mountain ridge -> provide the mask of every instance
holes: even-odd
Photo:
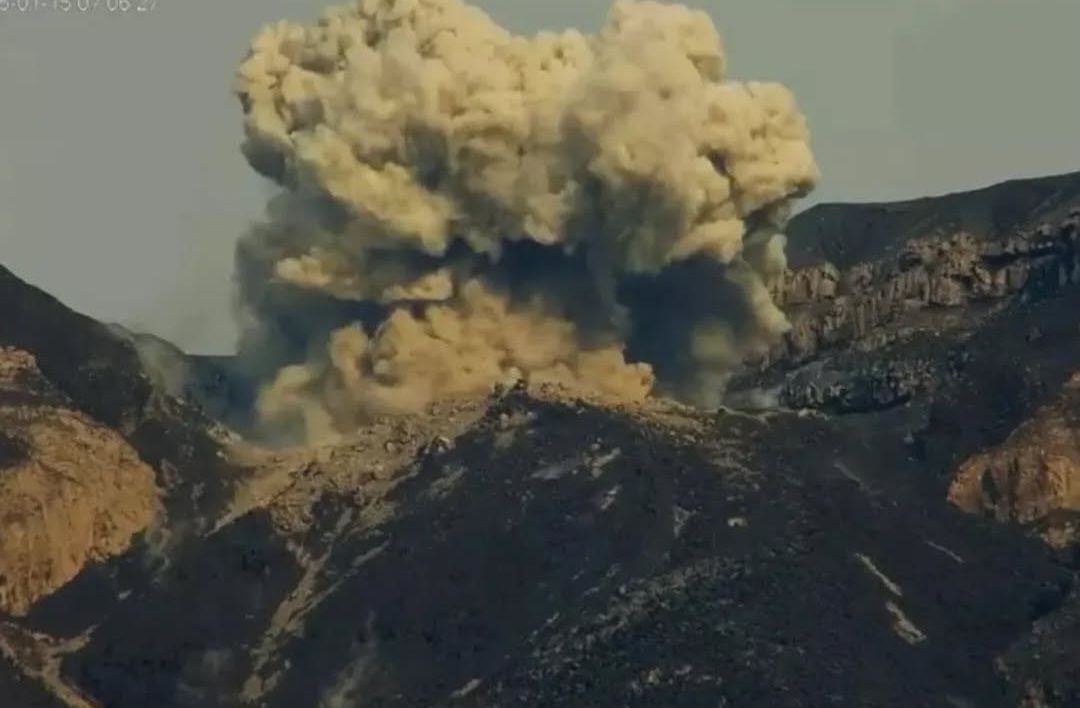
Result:
[[[88,561],[60,588],[44,587],[25,613],[0,615],[0,685],[25,706],[251,706],[762,705],[1071,706],[1080,700],[1072,633],[1080,618],[1075,588],[1080,521],[1067,493],[1074,467],[1046,482],[1041,459],[1010,468],[1047,428],[1073,430],[1071,382],[1080,368],[1080,261],[1076,261],[1080,173],[894,205],[813,207],[791,223],[790,271],[775,293],[794,323],[787,342],[731,379],[728,406],[705,411],[658,399],[639,406],[609,406],[555,389],[500,388],[485,396],[439,403],[420,416],[379,419],[338,443],[311,449],[261,450],[217,423],[251,396],[230,359],[189,357],[165,342],[93,322],[0,268],[0,344],[15,357],[33,357],[56,410],[70,408],[125,444],[153,475],[158,513],[122,547]],[[41,451],[14,429],[3,428],[0,475]],[[0,501],[0,530],[36,518]],[[4,402],[15,416],[32,390],[26,388]]]

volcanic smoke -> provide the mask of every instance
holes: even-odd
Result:
[[[415,411],[441,399],[486,391],[499,382],[554,383],[612,401],[637,401],[655,392],[701,403],[717,400],[727,374],[782,336],[789,324],[770,296],[770,284],[785,271],[783,230],[793,201],[811,190],[818,176],[805,123],[790,92],[780,84],[730,82],[720,37],[706,13],[675,5],[618,0],[599,34],[566,32],[516,36],[460,0],[362,0],[328,11],[313,25],[278,23],[260,31],[238,73],[237,91],[246,116],[244,153],[253,168],[282,187],[266,214],[237,247],[237,281],[243,324],[241,355],[265,377],[257,408],[264,422],[299,427],[309,440],[347,432],[374,416]]]

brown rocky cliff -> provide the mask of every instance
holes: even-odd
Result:
[[[122,437],[77,411],[42,376],[32,355],[12,348],[0,348],[0,613],[23,615],[35,602],[75,577],[87,564],[127,551],[133,536],[153,522],[158,502],[154,474]]]
[[[990,515],[1001,521],[1027,523],[1039,521],[1056,511],[1080,511],[1080,372],[1071,378],[1058,401],[1039,410],[1035,416],[1018,427],[1003,444],[977,454],[965,461],[957,471],[949,491],[949,501],[965,511]]]
[[[776,286],[774,296],[791,314],[792,330],[768,356],[765,365],[796,365],[812,358],[823,350],[847,345],[865,338],[884,325],[894,328],[916,323],[940,325],[948,310],[967,305],[991,304],[1029,291],[1048,295],[1066,286],[1080,283],[1080,210],[1075,210],[1056,227],[1045,225],[996,240],[980,240],[963,231],[946,238],[929,237],[909,240],[895,256],[855,265],[842,272],[827,261],[793,270]]]
[[[32,354],[43,379],[75,409],[103,427],[118,433],[156,473],[163,504],[170,524],[198,524],[223,512],[232,497],[236,471],[227,462],[224,451],[226,434],[196,408],[162,390],[144,362],[135,343],[110,327],[69,309],[57,299],[24,282],[0,265],[0,345]]]

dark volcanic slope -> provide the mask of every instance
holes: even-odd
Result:
[[[373,466],[367,448],[339,448],[333,461],[312,464],[294,486],[182,555],[152,589],[118,607],[66,663],[66,674],[111,706],[233,705],[236,696],[273,706],[380,705],[463,705],[770,705],[944,705],[945,698],[992,706],[1001,689],[991,662],[1066,592],[1072,579],[1036,544],[965,517],[918,490],[918,465],[900,449],[884,450],[879,439],[851,437],[822,420],[787,414],[761,419],[662,409],[631,414],[514,394],[492,402],[486,414],[452,443],[429,444],[439,425],[399,433],[409,475],[383,491],[357,497],[354,476]]]
[[[1043,222],[1054,223],[1065,217],[1070,208],[1080,206],[1080,172],[1060,176],[1010,181],[980,190],[892,203],[844,204],[825,204],[816,206],[796,216],[788,228],[789,240],[788,255],[791,266],[797,269],[828,261],[843,270],[857,264],[897,255],[907,241],[916,238],[948,236],[958,231],[966,231],[980,238],[1002,237]]]
[[[4,702],[3,705],[9,705],[15,708],[65,708],[65,704],[51,694],[33,680],[23,675],[20,669],[4,657],[0,657],[0,696]]]
[[[1067,216],[1080,194],[1080,176],[1072,175],[898,205],[819,207],[800,217],[792,229],[793,270],[776,293],[793,317],[793,332],[764,360],[732,381],[733,402],[768,406],[767,412],[697,411],[658,401],[630,410],[608,408],[547,391],[502,390],[485,399],[442,404],[424,416],[382,421],[329,448],[271,453],[228,442],[174,394],[219,403],[251,395],[228,380],[229,361],[190,361],[169,345],[99,326],[0,271],[0,344],[35,354],[44,377],[71,403],[120,433],[156,471],[167,514],[125,554],[91,566],[20,619],[0,617],[0,686],[25,703],[48,693],[67,705],[116,707],[589,706],[1075,706],[1080,693],[1074,572],[1080,476],[1059,459],[1014,468],[1037,481],[1027,486],[987,473],[967,499],[987,498],[999,508],[1046,509],[1047,514],[1008,525],[962,513],[946,501],[960,464],[1005,442],[1024,421],[1048,411],[1073,421],[1062,389],[1080,367],[1080,218]],[[9,445],[0,470],[32,452]],[[196,372],[194,386],[162,375],[181,369]]]

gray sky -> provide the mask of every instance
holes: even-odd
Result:
[[[0,262],[85,313],[163,335],[194,351],[221,351],[231,348],[230,279],[232,245],[271,193],[240,157],[241,110],[229,92],[233,71],[258,26],[281,17],[310,18],[325,4],[314,0],[158,0],[154,11],[133,16],[0,12]],[[726,41],[733,78],[778,80],[792,87],[807,118],[824,179],[813,199],[856,201],[904,198],[977,187],[1009,178],[1080,170],[1080,56],[1077,52],[1080,0],[687,0],[709,11]],[[590,30],[600,26],[609,0],[478,0],[500,23],[520,32],[572,26]]]

